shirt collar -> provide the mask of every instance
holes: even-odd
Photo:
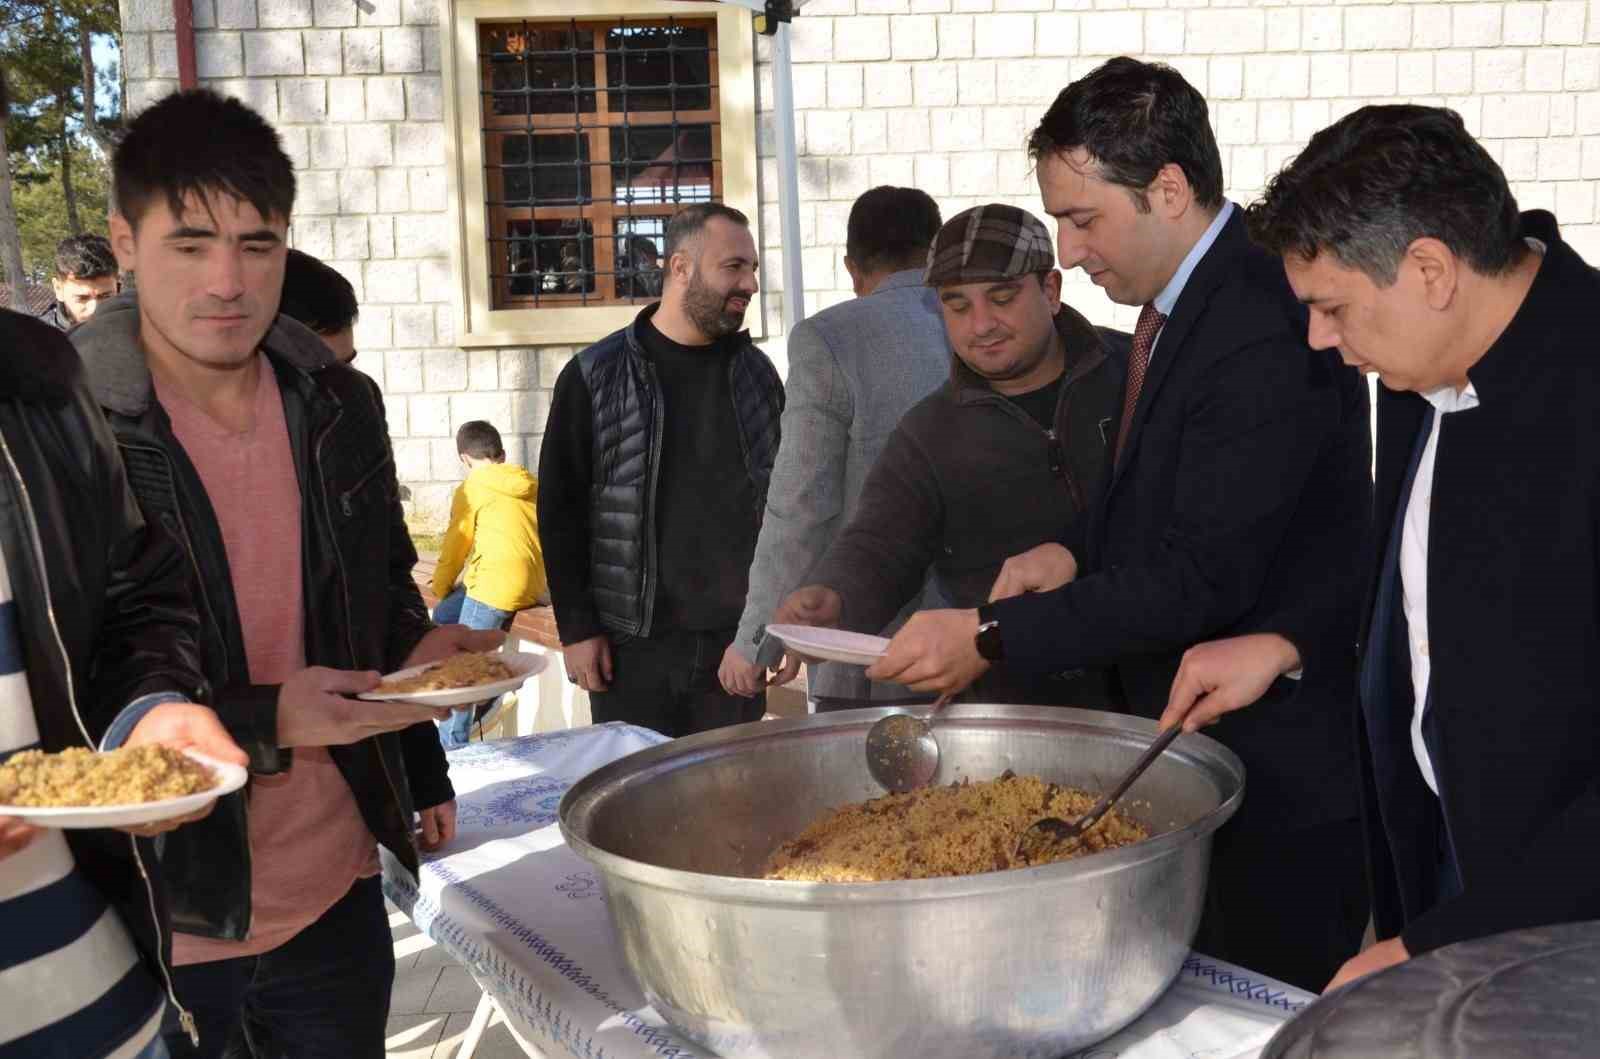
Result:
[[[1465,388],[1458,391],[1453,385],[1447,385],[1422,393],[1423,398],[1441,415],[1477,408],[1480,403],[1475,386],[1469,381]]]
[[[908,287],[924,285],[924,271],[921,267],[916,269],[904,270],[886,276],[872,292],[873,294]]]
[[[1167,285],[1154,300],[1154,307],[1164,316],[1170,316],[1185,286],[1195,269],[1214,243],[1234,210],[1234,203],[1225,199],[1222,207],[1201,237],[1191,249]]]

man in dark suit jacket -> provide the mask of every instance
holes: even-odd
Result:
[[[1135,338],[1112,472],[1080,536],[1014,557],[994,588],[994,602],[980,609],[914,616],[870,675],[945,694],[997,662],[1024,673],[1111,666],[1129,712],[1158,717],[1185,648],[1226,630],[1258,630],[1288,606],[1305,581],[1339,570],[1345,590],[1313,623],[1317,639],[1349,646],[1355,634],[1357,565],[1347,541],[1364,533],[1370,497],[1367,397],[1356,372],[1305,346],[1304,320],[1276,259],[1250,246],[1239,212],[1223,198],[1221,165],[1202,97],[1170,68],[1118,58],[1065,89],[1031,138],[1046,212],[1058,219],[1061,264],[1081,267],[1118,303],[1144,306]],[[1368,914],[1361,865],[1353,723],[1355,693],[1348,667],[1329,666],[1276,682],[1269,694],[1281,707],[1231,716],[1216,732],[1247,764],[1250,791],[1237,818],[1218,834],[1198,949],[1301,986],[1320,986],[1359,940]]]
[[[1377,498],[1360,664],[1362,768],[1378,943],[1346,963],[1334,986],[1442,945],[1516,928],[1600,918],[1600,875],[1592,864],[1600,818],[1600,459],[1600,363],[1593,354],[1593,307],[1600,303],[1600,277],[1559,237],[1554,218],[1540,210],[1520,215],[1503,173],[1452,111],[1414,106],[1365,107],[1321,133],[1274,182],[1251,218],[1258,241],[1283,255],[1290,282],[1311,310],[1310,341],[1379,376]],[[1251,685],[1275,673],[1283,645],[1256,637],[1195,648],[1168,712],[1192,725],[1249,702]]]

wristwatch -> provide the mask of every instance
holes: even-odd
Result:
[[[980,614],[980,624],[975,635],[975,646],[980,656],[990,662],[1001,662],[1004,657],[1004,646],[999,621],[995,619],[981,620]]]

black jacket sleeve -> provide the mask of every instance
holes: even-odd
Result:
[[[1296,645],[1305,681],[1354,693],[1358,640],[1365,632],[1362,613],[1363,580],[1368,549],[1374,545],[1370,517],[1363,519],[1360,539],[1349,534],[1349,512],[1336,509],[1350,497],[1360,497],[1363,512],[1370,512],[1372,503],[1372,446],[1370,399],[1366,380],[1359,378],[1342,387],[1342,412],[1340,429],[1322,460],[1345,477],[1343,486],[1326,485],[1318,494],[1302,500],[1322,513],[1319,517],[1298,519],[1301,525],[1311,524],[1311,536],[1302,539],[1275,586],[1274,604],[1256,631],[1276,633]]]
[[[429,721],[402,730],[399,735],[413,806],[419,810],[430,808],[452,800],[456,796],[448,774],[448,763],[439,738],[438,729]]]
[[[551,408],[540,456],[537,507],[540,536],[560,640],[564,644],[578,643],[604,632],[590,590],[589,523],[593,436],[591,398],[576,358],[561,371],[553,391]]]
[[[292,750],[278,746],[277,719],[281,685],[261,685],[237,684],[218,688],[210,704],[231,737],[249,757],[249,770],[253,773],[268,775],[280,773],[288,769],[292,762]]]

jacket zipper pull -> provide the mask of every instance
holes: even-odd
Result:
[[[346,517],[350,517],[354,514],[350,500],[350,494],[347,492],[340,495],[340,499],[343,513]]]
[[[200,1039],[195,1018],[188,1009],[180,1009],[179,1019],[181,1027],[190,1040],[193,1047],[199,1048]]]

